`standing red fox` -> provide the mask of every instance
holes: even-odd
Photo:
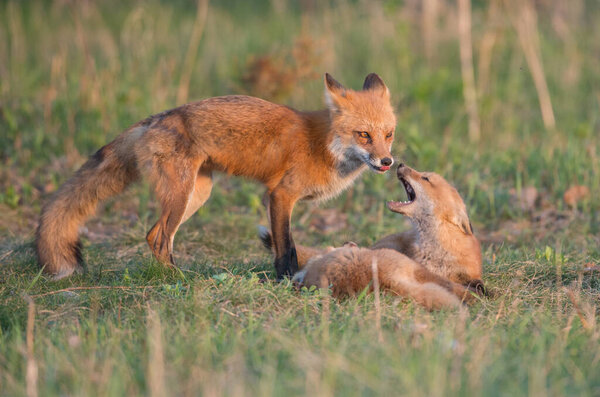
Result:
[[[393,163],[391,149],[396,121],[387,87],[378,75],[372,73],[366,77],[361,92],[346,89],[329,75],[325,74],[325,92],[328,108],[322,111],[302,112],[249,96],[228,96],[211,98],[188,104],[150,117],[135,124],[97,152],[63,185],[43,208],[36,238],[38,261],[47,273],[58,279],[80,270],[82,265],[78,228],[95,210],[98,202],[117,194],[142,177],[147,177],[153,186],[162,211],[159,219],[147,235],[147,241],[155,257],[164,264],[173,265],[173,239],[178,228],[206,202],[212,190],[212,171],[223,171],[230,174],[249,177],[264,183],[268,190],[268,210],[273,238],[277,278],[294,274],[298,269],[296,253],[290,230],[290,219],[293,207],[298,200],[323,200],[338,194],[346,188],[368,167],[379,173],[387,171]]]

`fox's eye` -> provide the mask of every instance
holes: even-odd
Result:
[[[361,138],[370,139],[370,136],[368,132],[364,131],[356,131],[356,132]]]
[[[386,139],[388,139],[392,137],[393,133],[394,132],[390,132],[386,135]]]
[[[422,176],[421,178],[426,181],[429,182],[430,182],[429,178],[425,176]]]

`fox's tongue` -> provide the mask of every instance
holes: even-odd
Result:
[[[390,169],[390,166],[381,166],[380,169],[382,171],[386,171]]]

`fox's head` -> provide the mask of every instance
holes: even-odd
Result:
[[[419,172],[400,163],[397,171],[397,175],[407,194],[407,201],[391,201],[386,204],[391,211],[403,214],[419,222],[431,224],[431,220],[453,225],[466,235],[472,235],[472,229],[464,202],[455,188],[439,175],[432,172]]]
[[[396,123],[396,119],[390,101],[390,95],[388,89],[380,77],[374,73],[369,74],[365,79],[362,90],[356,91],[345,88],[326,72],[325,77],[325,95],[327,104],[330,111],[333,136],[329,148],[334,157],[350,171],[365,163],[375,172],[382,173],[388,170],[393,163],[391,149]]]

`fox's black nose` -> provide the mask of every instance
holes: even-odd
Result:
[[[404,165],[406,164],[402,163],[398,164],[397,173],[398,178],[400,178],[404,176],[404,174],[408,172],[409,168]]]
[[[381,160],[381,164],[384,166],[390,166],[393,162],[394,161],[390,158],[386,157],[382,159]]]

